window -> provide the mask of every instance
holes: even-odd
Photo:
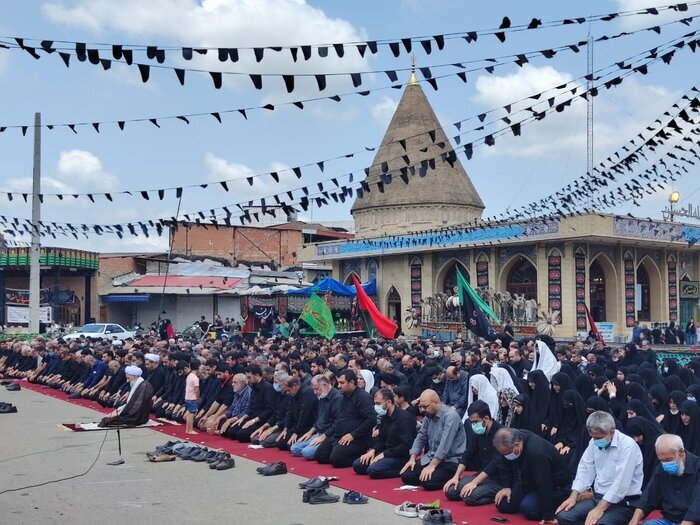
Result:
[[[526,299],[537,299],[537,271],[533,264],[529,262],[526,258],[522,257],[511,269],[509,273],[506,287],[508,292],[512,294],[524,294]]]

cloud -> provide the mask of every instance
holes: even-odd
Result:
[[[344,19],[328,17],[321,9],[310,6],[305,0],[152,0],[146,2],[142,0],[75,0],[71,2],[51,2],[43,5],[43,12],[53,22],[85,28],[97,33],[117,31],[144,39],[172,42],[182,45],[199,46],[245,47],[277,45],[288,46],[305,43],[314,44],[366,40],[366,34]],[[353,48],[348,48],[343,59],[339,59],[331,47],[328,57],[322,58],[315,55],[308,61],[293,62],[289,51],[265,50],[265,60],[255,63],[252,50],[241,50],[239,63],[219,62],[215,53],[210,52],[205,56],[186,63],[189,67],[222,71],[240,71],[266,73],[283,71],[295,74],[312,73],[322,70],[327,73],[357,71],[366,69],[367,61]],[[294,93],[287,96],[282,79],[264,79],[265,97],[274,92],[289,100],[295,100],[305,93],[318,93],[314,78],[298,79]],[[332,94],[339,91],[354,91],[349,78],[329,77],[325,93]],[[243,86],[250,90],[251,84],[248,76],[224,77],[224,86]],[[174,63],[182,62],[179,56]]]
[[[594,100],[594,143],[596,160],[601,159],[640,132],[679,97],[680,93],[664,86],[643,84],[637,78],[629,77],[619,87],[608,90],[603,89]],[[576,96],[573,104],[561,113],[550,112],[544,120],[537,122],[529,122],[522,127],[522,137],[514,137],[509,133],[498,138],[494,147],[483,149],[484,154],[490,156],[499,155],[534,158],[541,157],[572,156],[577,160],[585,159],[587,140],[587,117],[586,100]],[[512,113],[536,103],[528,96],[544,91],[573,80],[573,76],[566,72],[559,71],[549,66],[537,67],[528,64],[513,74],[501,76],[482,76],[477,80],[475,100],[487,110],[495,109],[522,99],[526,100],[513,105]],[[539,111],[549,107],[547,99],[555,95],[557,101],[569,99],[571,95],[569,90],[562,92],[552,91],[540,99]],[[486,122],[506,116],[505,110],[488,116]],[[513,121],[522,120],[529,112],[513,116]],[[504,128],[506,124],[499,122],[494,129]],[[485,131],[480,131],[473,137],[483,137]]]
[[[385,96],[371,108],[370,112],[372,117],[383,127],[387,127],[398,106],[398,102],[390,97]]]
[[[233,198],[233,203],[239,203],[285,192],[300,186],[300,182],[290,170],[290,166],[279,162],[271,162],[268,168],[261,172],[278,172],[280,180],[278,184],[269,176],[255,177],[252,187],[245,178],[260,173],[245,165],[230,162],[209,152],[204,156],[204,164],[207,171],[207,181],[211,183],[226,180],[233,181],[228,183],[229,190]]]
[[[99,158],[93,154],[87,151],[74,149],[76,150],[61,151],[59,155],[59,159],[57,167],[57,177],[60,179],[66,179],[79,183],[84,189],[84,191],[105,192],[117,191],[118,185],[118,179],[114,176],[104,171],[102,164]]]

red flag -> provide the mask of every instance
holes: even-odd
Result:
[[[369,298],[354,274],[352,274],[353,282],[356,288],[359,308],[368,313],[377,331],[384,337],[388,339],[393,339],[397,336],[398,328],[396,324],[381,313],[373,302]]]
[[[585,309],[589,324],[594,335],[597,340],[605,346],[606,346],[606,342],[601,335],[597,327],[587,306],[584,304]]]

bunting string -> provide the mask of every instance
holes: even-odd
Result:
[[[228,76],[248,76],[256,90],[263,90],[263,80],[267,78],[281,78],[288,93],[293,93],[298,79],[311,78],[315,79],[320,93],[326,89],[328,77],[347,77],[352,83],[353,87],[357,88],[363,84],[363,75],[385,75],[393,82],[397,82],[399,73],[405,73],[412,68],[402,68],[387,70],[374,70],[351,72],[317,73],[255,73],[236,71],[214,71],[201,69],[185,68],[159,64],[129,63],[125,59],[115,60],[100,58],[98,50],[93,49],[80,52],[77,48],[74,56],[69,53],[59,53],[66,67],[70,67],[70,57],[75,56],[80,60],[102,67],[105,71],[110,69],[113,63],[124,64],[137,67],[144,83],[149,81],[151,68],[171,70],[175,72],[180,85],[184,85],[186,74],[192,72],[209,75],[216,89],[223,87],[223,77]],[[436,90],[438,89],[437,79],[458,76],[467,83],[466,73],[483,70],[493,73],[494,67],[515,63],[521,66],[536,57],[543,56],[550,59],[562,51],[571,51],[578,53],[581,47],[586,45],[588,41],[581,41],[573,44],[542,50],[505,56],[432,65],[418,68],[424,80]],[[593,41],[599,42],[631,35],[643,31],[653,31],[660,35],[662,26],[678,23],[688,26],[694,20],[693,16],[630,32],[623,32],[616,35],[599,37]],[[5,40],[4,45],[10,49],[18,49],[29,52],[34,58],[41,58],[39,51],[52,55],[56,49],[44,46],[38,48],[28,47],[22,38],[15,38],[15,43]],[[433,70],[455,67],[459,72],[443,75],[434,75]],[[489,65],[468,69],[465,64],[485,62]]]
[[[347,48],[354,48],[361,57],[388,50],[397,58],[403,53],[410,54],[421,48],[427,56],[436,51],[443,51],[446,41],[461,40],[469,44],[478,42],[479,37],[494,36],[503,44],[506,40],[506,35],[511,33],[574,25],[580,26],[600,22],[609,22],[624,18],[642,16],[657,16],[661,13],[671,11],[682,13],[698,5],[700,1],[692,1],[661,6],[621,11],[547,21],[534,17],[526,24],[512,24],[510,16],[505,16],[497,28],[461,31],[434,35],[422,35],[406,36],[395,39],[338,42],[334,43],[285,45],[212,47],[206,46],[179,46],[132,44],[95,43],[10,36],[0,37],[6,40],[14,40],[34,57],[39,49],[49,53],[64,53],[63,60],[69,54],[64,51],[74,51],[82,61],[100,62],[99,51],[110,52],[114,60],[123,60],[130,66],[133,62],[134,53],[143,53],[146,58],[161,64],[169,58],[168,54],[173,53],[187,61],[210,52],[216,53],[219,61],[237,63],[240,59],[240,51],[250,52],[257,63],[263,62],[266,54],[288,52],[294,63],[301,59],[307,61],[314,57],[325,58],[332,56],[331,51],[339,58],[343,59]]]
[[[597,72],[604,72],[613,68],[625,73],[601,83],[589,92],[585,91],[577,95],[579,88],[575,80],[506,105],[500,108],[482,113],[475,117],[469,117],[453,124],[461,131],[461,123],[477,118],[481,124],[471,130],[453,136],[452,140],[459,146],[463,138],[473,131],[480,131],[493,124],[503,122],[508,125],[492,133],[486,134],[480,140],[490,146],[495,145],[495,138],[506,133],[518,136],[523,125],[534,120],[542,120],[551,108],[560,113],[579,97],[596,96],[599,88],[609,89],[620,84],[626,76],[634,73],[647,74],[649,66],[659,61],[669,64],[676,50],[681,49],[687,46],[694,51],[698,43],[694,38],[697,32],[691,32],[678,39],[639,54],[601,69]],[[140,196],[147,201],[152,197],[163,200],[168,192],[174,191],[176,198],[181,197],[185,189],[204,188],[217,185],[229,192],[229,185],[242,182],[244,178],[236,178],[207,183],[154,189],[128,190],[106,193],[43,193],[38,196],[43,203],[46,197],[56,197],[57,199],[87,197],[91,202],[96,203],[96,197],[102,197],[111,203],[116,195]],[[315,166],[323,173],[327,162],[353,157],[364,152],[360,150],[294,167],[288,170],[255,174],[244,177],[251,187],[255,179],[265,176],[271,177],[275,182],[279,182],[280,173],[291,170],[300,180],[304,169]],[[542,95],[555,90],[561,90],[573,85],[570,98],[561,101],[554,95],[542,101]],[[409,139],[428,135],[434,145],[436,141],[436,130],[428,130],[413,136],[397,140],[406,151]],[[30,193],[0,192],[11,202],[18,195],[27,203]],[[484,123],[486,116],[498,110],[505,110],[508,116]],[[537,100],[531,106],[512,112],[513,105],[528,99]],[[365,175],[369,175],[370,169],[378,167],[389,176],[388,161],[363,169]],[[462,149],[468,160],[472,155],[476,141],[464,145]],[[390,160],[402,162],[411,167],[411,158],[407,154]],[[612,73],[608,72],[600,76],[587,75],[577,80],[599,80]],[[445,152],[440,155],[453,154],[454,150],[446,149],[448,143],[438,141],[437,145]],[[514,116],[521,113],[530,113],[529,117],[513,123]],[[435,158],[421,160],[421,168],[425,169],[426,163],[434,162]],[[536,108],[543,104],[550,106],[541,111]],[[364,151],[372,151],[376,148],[365,147]],[[405,169],[400,174],[405,178]],[[413,165],[412,174],[416,171]],[[336,182],[334,177],[329,180]]]

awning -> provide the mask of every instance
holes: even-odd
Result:
[[[119,302],[147,302],[151,299],[149,294],[131,294],[127,295],[121,294],[111,294],[103,297],[104,302],[112,303]]]

